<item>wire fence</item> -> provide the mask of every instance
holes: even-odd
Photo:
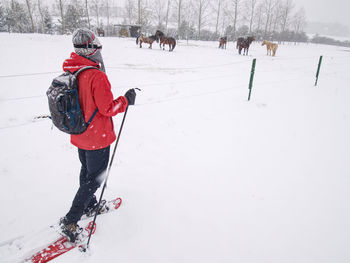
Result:
[[[282,58],[275,58],[267,57],[260,59],[264,62],[268,62],[272,60],[315,60],[315,66],[313,69],[300,66],[288,67],[289,75],[296,75],[295,77],[284,79],[274,79],[261,81],[257,80],[253,86],[263,86],[296,81],[300,81],[300,79],[310,79],[310,84],[314,80],[318,57],[312,56],[306,56],[304,57]],[[217,75],[217,70],[214,75],[210,75],[206,77],[195,78],[183,80],[163,82],[161,83],[158,82],[142,83],[142,85],[135,84],[114,86],[114,88],[122,89],[123,88],[133,88],[136,86],[144,87],[163,86],[170,85],[175,86],[218,79],[231,78],[238,75],[242,75],[242,72],[235,72],[233,71],[227,74]],[[176,95],[165,98],[157,98],[152,101],[145,102],[137,105],[141,106],[168,102],[171,101],[187,99],[212,94],[226,92],[231,92],[240,88],[248,88],[248,82],[249,72],[247,72],[247,83],[232,84],[230,83],[229,87],[216,89],[210,91],[198,92],[188,95]],[[251,62],[251,60],[241,60],[236,62],[201,66],[174,68],[176,67],[162,68],[151,68],[155,70],[169,71],[184,70],[196,70],[227,67],[243,64],[247,64],[247,67]],[[344,60],[350,60],[350,56],[324,56],[327,60],[327,66],[335,66],[350,65],[349,61],[341,61]],[[41,72],[10,75],[2,75],[0,78],[29,77],[38,75],[57,74],[62,73],[57,71],[50,72]],[[43,95],[38,95],[0,99],[0,102],[15,101],[34,99],[45,97],[44,93]],[[150,67],[132,67],[125,65],[127,66],[115,66],[107,67],[107,69],[134,70],[151,70]],[[30,125],[38,121],[33,122],[33,118],[22,123],[4,126],[0,127],[0,130],[25,126]],[[256,73],[275,73],[282,70],[280,68],[264,69],[261,70],[257,67]],[[334,73],[322,73],[322,75],[329,76]]]

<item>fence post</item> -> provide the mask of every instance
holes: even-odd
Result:
[[[252,62],[251,72],[250,77],[249,85],[248,89],[249,87],[249,92],[248,101],[250,100],[252,87],[254,76],[255,71],[256,59],[254,58]]]
[[[320,56],[317,70],[316,77],[315,86],[317,86],[318,79],[321,65],[323,56]]]

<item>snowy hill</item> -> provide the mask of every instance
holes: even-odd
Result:
[[[252,43],[249,56],[239,56],[233,42],[228,43],[227,50],[219,50],[217,42],[180,41],[173,52],[163,51],[155,44],[152,49],[136,47],[134,39],[102,38],[104,60],[115,97],[124,94],[129,88],[138,87],[142,90],[136,98],[136,105],[129,109],[105,194],[107,199],[117,196],[123,197],[123,205],[115,213],[97,218],[98,229],[91,242],[91,251],[85,255],[75,249],[52,262],[186,263],[201,262],[279,263],[284,262],[349,262],[350,210],[350,138],[349,76],[350,66],[350,49],[323,45],[280,45],[276,57],[266,56],[266,49],[258,43]],[[0,102],[0,132],[1,144],[0,173],[2,180],[0,234],[0,242],[40,229],[55,222],[67,212],[78,186],[79,163],[77,149],[69,143],[69,137],[53,127],[49,120],[32,121],[35,116],[49,113],[45,93],[52,79],[61,72],[63,60],[68,57],[72,49],[71,36],[27,35],[0,33],[0,47],[2,51]],[[21,250],[7,245],[0,245],[0,262],[20,262],[43,237],[33,235]],[[253,57],[257,62],[251,100],[247,102],[249,77]],[[320,54],[323,58],[318,87],[314,86],[316,69]],[[114,118],[115,127],[119,127],[123,115]]]

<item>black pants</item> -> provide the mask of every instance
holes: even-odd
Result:
[[[100,186],[104,178],[103,173],[107,169],[109,158],[110,146],[99,150],[85,150],[78,148],[79,158],[82,165],[80,173],[80,186],[76,194],[69,212],[67,213],[66,218],[68,223],[75,223],[79,221],[85,210],[89,208],[94,206],[97,202],[95,195],[94,195],[96,191]]]

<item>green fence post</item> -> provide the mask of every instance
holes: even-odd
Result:
[[[317,70],[316,77],[315,86],[317,86],[318,79],[321,65],[323,56],[320,56]]]
[[[248,101],[250,100],[252,87],[253,83],[254,75],[255,71],[256,59],[254,58],[252,62],[251,72],[250,77],[249,85],[248,89],[249,87],[249,92]]]

